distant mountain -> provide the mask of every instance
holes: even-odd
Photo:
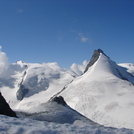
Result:
[[[20,61],[16,62],[18,63],[13,63],[9,65],[7,69],[0,75],[0,89],[3,95],[7,101],[13,109],[21,109],[19,110],[29,109],[33,106],[37,106],[44,102],[44,103],[48,101],[52,96],[58,92],[67,84],[71,82],[74,78],[78,76],[79,75],[75,72],[71,70],[62,69],[57,63],[44,63],[40,64],[36,63],[27,63]]]
[[[69,84],[64,89],[59,95],[63,96],[68,105],[72,107],[74,109],[90,119],[100,124],[107,126],[119,127],[134,128],[134,118],[133,114],[134,108],[134,77],[129,73],[124,68],[119,66],[107,56],[105,55],[103,51],[99,49],[100,50],[95,50],[93,55],[85,70],[85,73],[75,79]]]
[[[134,76],[134,64],[130,63],[124,63],[120,64],[117,64],[120,66],[124,68],[125,69]]]

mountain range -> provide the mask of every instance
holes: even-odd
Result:
[[[94,51],[92,58],[89,62],[84,61],[82,65],[73,64],[69,69],[64,69],[59,66],[56,62],[52,63],[26,63],[22,61],[18,61],[17,63],[11,63],[1,72],[0,77],[0,90],[2,94],[12,109],[16,112],[19,117],[28,117],[32,119],[61,123],[73,123],[79,120],[88,124],[94,124],[94,126],[99,127],[103,126],[110,127],[123,128],[134,129],[134,118],[133,114],[134,108],[134,64],[130,63],[117,64],[113,61],[100,49]],[[63,104],[58,102],[66,102]]]

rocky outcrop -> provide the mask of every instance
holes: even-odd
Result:
[[[84,72],[85,73],[88,69],[90,67],[97,61],[100,55],[100,53],[104,54],[105,56],[109,58],[109,57],[105,55],[103,51],[100,49],[96,50],[95,50],[90,61],[87,65],[87,66]]]
[[[57,102],[57,103],[62,105],[65,106],[67,105],[63,97],[62,96],[56,97],[58,96],[52,98],[48,101],[53,102]]]
[[[21,83],[20,86],[16,94],[17,100],[20,100],[20,102],[29,91],[27,88],[25,88]]]
[[[15,112],[11,109],[9,105],[1,94],[0,92],[0,114],[9,116],[13,117],[17,117]]]

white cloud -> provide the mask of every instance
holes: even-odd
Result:
[[[84,72],[86,67],[88,63],[86,60],[84,61],[83,61],[82,65],[81,65],[74,63],[71,65],[70,69],[78,75],[84,74],[82,73]]]
[[[1,53],[2,46],[0,46],[0,51]]]
[[[7,69],[8,65],[9,65],[8,58],[6,55],[7,54],[1,51],[2,47],[1,45],[0,47],[0,74]]]
[[[81,40],[83,42],[87,42],[88,40],[88,38],[82,37]]]
[[[18,9],[17,10],[18,13],[22,13],[23,11],[24,10],[20,8]]]
[[[88,42],[89,42],[89,38],[85,37],[82,33],[78,33],[80,37],[81,42],[85,43]]]

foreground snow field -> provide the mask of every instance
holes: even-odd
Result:
[[[97,127],[93,125],[88,125],[80,121],[73,122],[75,123],[73,124],[61,124],[50,122],[42,121],[38,121],[27,118],[15,118],[9,117],[2,115],[0,115],[0,134],[134,134],[134,130],[126,129],[120,129],[109,127],[102,127],[104,126]]]

